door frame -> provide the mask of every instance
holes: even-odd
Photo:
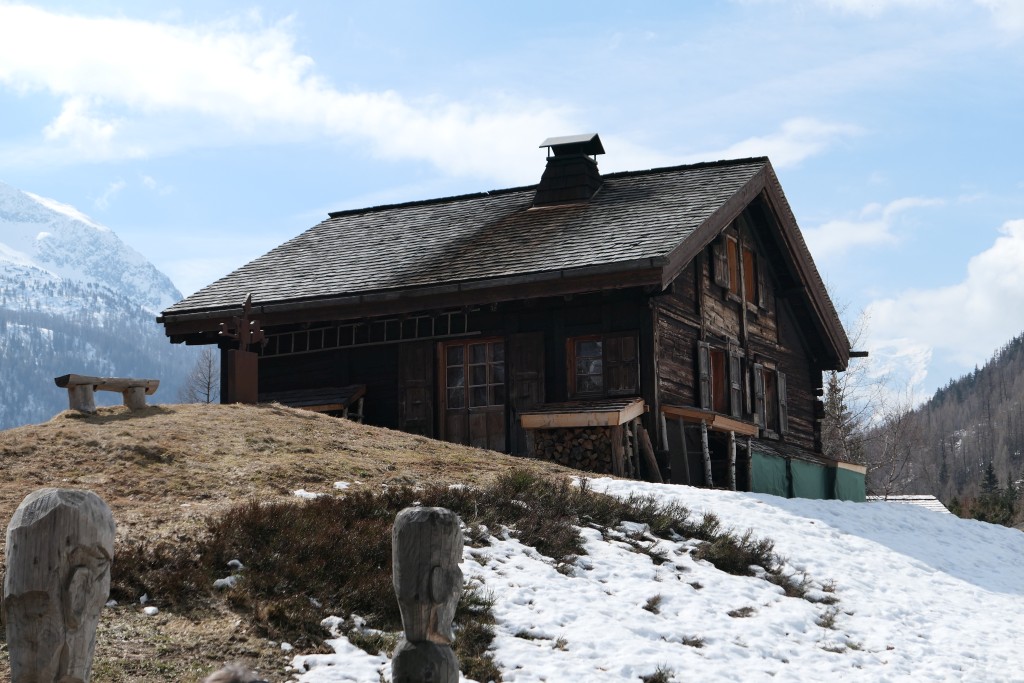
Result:
[[[440,440],[449,441],[447,431],[447,414],[448,410],[447,397],[447,363],[446,350],[449,345],[461,345],[467,348],[469,344],[478,343],[486,344],[500,341],[503,345],[504,393],[504,401],[502,405],[504,440],[503,452],[509,452],[509,431],[507,427],[509,405],[508,386],[509,382],[508,373],[508,341],[507,337],[499,335],[490,336],[471,336],[439,340],[436,345],[435,366],[437,391],[436,395],[437,415],[437,433]],[[468,380],[468,372],[466,377],[467,405],[465,410],[469,411]]]

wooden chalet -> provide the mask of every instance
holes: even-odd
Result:
[[[258,352],[258,384],[247,389],[262,399],[291,396],[296,405],[334,406],[358,392],[365,422],[485,448],[553,460],[597,472],[789,495],[864,499],[863,469],[823,459],[820,446],[822,372],[844,369],[851,354],[847,338],[767,157],[601,175],[595,157],[605,151],[597,134],[547,139],[548,160],[539,185],[329,214],[324,221],[164,311],[159,319],[173,343],[220,345],[225,402],[241,399],[231,353],[240,343],[218,332],[236,323],[246,296],[252,294],[251,314],[265,335],[251,350]]]

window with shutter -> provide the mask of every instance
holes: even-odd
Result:
[[[752,249],[745,247],[743,249],[743,275],[745,300],[749,303],[755,304],[759,303],[758,295],[757,262],[756,255]]]
[[[741,278],[740,271],[741,267],[740,258],[740,250],[738,242],[734,237],[726,237],[726,247],[729,277],[729,284],[728,286],[730,293],[739,296],[741,292]]]
[[[715,284],[726,288],[730,288],[730,272],[726,244],[726,239],[724,236],[712,245],[712,262],[713,279]]]
[[[633,333],[609,335],[598,335],[570,338],[567,345],[569,389],[570,396],[600,396],[633,395],[639,392],[639,375],[637,345],[637,335]]]
[[[730,346],[729,353],[729,384],[730,390],[729,400],[730,416],[739,418],[742,414],[742,386],[741,363],[741,356],[739,350],[736,346]]]
[[[698,372],[700,392],[700,408],[708,410],[712,410],[711,384],[710,345],[701,341],[698,345]]]
[[[788,407],[786,393],[786,378],[785,374],[781,372],[777,372],[776,377],[778,405],[778,430],[780,435],[788,433]]]
[[[754,378],[754,411],[755,423],[759,425],[762,429],[766,428],[765,384],[765,372],[763,366],[755,363],[753,368]]]

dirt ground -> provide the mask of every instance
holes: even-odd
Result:
[[[203,530],[206,517],[247,499],[269,500],[290,498],[295,490],[330,493],[336,481],[360,482],[359,486],[444,482],[482,485],[510,467],[525,467],[546,473],[571,472],[546,463],[461,446],[276,405],[187,405],[152,406],[135,414],[122,407],[102,408],[93,417],[67,411],[42,424],[0,431],[0,527],[5,528],[19,502],[32,491],[44,487],[91,489],[109,503],[118,524],[118,539],[167,538],[183,540]],[[196,682],[226,661],[241,661],[257,668],[269,682],[291,679],[285,668],[294,655],[249,631],[245,622],[226,609],[216,610],[200,619],[178,615],[166,610],[151,618],[143,614],[140,604],[105,608],[98,631],[93,681]],[[0,680],[9,680],[9,665],[3,632],[0,628]]]

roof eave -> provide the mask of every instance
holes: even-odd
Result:
[[[280,324],[313,318],[320,314],[329,315],[329,319],[352,319],[374,315],[395,315],[433,308],[459,307],[495,303],[509,300],[565,295],[642,286],[659,286],[666,262],[662,256],[518,275],[465,281],[442,285],[375,291],[349,295],[265,302],[253,301],[252,313],[265,325]],[[177,312],[165,311],[156,321],[164,325],[166,335],[183,342],[186,336],[216,331],[221,323],[241,314],[242,309],[240,305]]]

